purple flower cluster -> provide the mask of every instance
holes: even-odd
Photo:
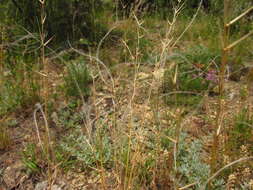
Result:
[[[192,74],[192,78],[194,79],[199,78],[201,78],[213,83],[218,83],[218,76],[216,70],[215,70],[211,69],[213,70],[208,70],[204,75],[202,74]]]
[[[205,78],[205,79],[211,82],[216,83],[218,82],[218,78],[217,73],[215,70],[210,70],[206,73]]]

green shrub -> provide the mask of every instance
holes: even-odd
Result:
[[[212,62],[216,60],[219,56],[211,51],[207,48],[203,46],[195,46],[186,52],[174,54],[173,56],[169,57],[168,61],[173,61],[177,64],[173,67],[177,67],[177,69],[167,69],[164,76],[165,88],[170,88],[172,81],[176,73],[177,79],[177,83],[176,90],[187,91],[200,92],[208,89],[209,82],[216,82],[217,77],[215,73],[214,66]],[[209,76],[209,74],[213,74],[213,76]],[[171,88],[167,90],[172,90]]]
[[[65,89],[66,95],[71,96],[80,96],[84,98],[86,98],[88,97],[90,93],[89,84],[91,82],[91,78],[87,67],[84,61],[85,60],[77,60],[79,61],[74,61],[68,64],[67,67],[67,73],[65,77],[64,76],[65,85]]]

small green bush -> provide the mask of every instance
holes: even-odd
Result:
[[[173,56],[169,57],[169,61],[174,61],[177,65],[177,85],[176,90],[187,91],[200,92],[208,89],[209,82],[216,82],[217,78],[212,61],[215,61],[219,56],[208,49],[204,46],[195,46],[186,52],[174,54]],[[165,71],[164,80],[165,84],[164,88],[170,88],[170,84],[175,75],[176,69],[169,69]],[[163,89],[166,91],[172,89]]]
[[[164,74],[163,89],[165,95],[169,93],[171,97],[172,93],[174,98],[166,96],[166,102],[173,102],[181,104],[192,104],[197,103],[199,98],[195,95],[202,93],[204,91],[208,90],[210,83],[217,83],[218,78],[216,72],[213,61],[218,61],[215,59],[219,58],[219,54],[214,53],[204,46],[194,46],[187,51],[182,53],[178,53],[168,57],[169,63],[174,62],[175,64],[174,68],[170,68],[166,70]],[[173,94],[172,91],[179,91],[182,93],[177,93]],[[176,75],[176,84],[174,80]]]
[[[86,98],[88,97],[90,93],[89,84],[91,82],[91,78],[87,67],[84,61],[82,60],[78,60],[80,61],[75,61],[68,64],[67,67],[67,73],[65,77],[64,76],[65,84],[65,88],[67,97],[68,96],[80,96]]]

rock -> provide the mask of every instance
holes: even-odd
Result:
[[[51,190],[69,190],[70,188],[65,182],[61,181],[60,182],[56,182],[58,183],[51,186]],[[48,190],[48,182],[46,181],[42,181],[44,182],[40,182],[36,184],[35,189],[36,190]]]
[[[47,188],[48,182],[46,181],[42,181],[44,182],[40,182],[36,184],[35,189],[36,190],[46,190]]]
[[[12,189],[17,186],[20,182],[20,180],[22,176],[22,171],[24,167],[23,166],[22,162],[17,162],[12,165],[6,168],[3,175],[3,180],[8,188],[8,189]]]

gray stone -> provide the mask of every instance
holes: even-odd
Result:
[[[40,182],[36,184],[35,189],[36,190],[47,190],[47,188],[48,182],[46,181],[42,181],[44,182]]]

